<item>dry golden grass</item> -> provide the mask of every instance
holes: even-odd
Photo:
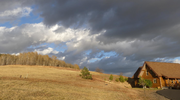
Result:
[[[89,80],[83,79],[79,76],[81,70],[77,70],[68,68],[56,67],[34,66],[11,65],[7,66],[0,66],[0,100],[55,100],[143,100],[144,98],[142,89],[137,89],[127,88],[128,84],[126,83],[118,83],[114,81],[112,82],[107,82],[105,83],[104,79],[108,80],[108,79],[110,75],[108,74],[102,74],[95,72],[91,72],[92,75],[93,73],[93,80]],[[155,98],[160,96],[156,96],[152,95],[152,96],[147,98],[149,99],[156,100]],[[114,75],[114,79],[119,76],[118,75]],[[21,79],[20,75],[22,75]],[[153,99],[151,97],[154,96]]]

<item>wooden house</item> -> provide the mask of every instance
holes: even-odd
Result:
[[[134,79],[134,84],[137,88],[139,86],[138,83],[139,77],[141,77],[145,79],[151,80],[153,84],[152,85],[153,88],[160,88],[169,87],[173,87],[177,86],[177,88],[179,88],[180,80],[180,64],[176,63],[172,63],[158,62],[146,62],[148,61],[144,62],[143,66],[138,68],[133,77]]]

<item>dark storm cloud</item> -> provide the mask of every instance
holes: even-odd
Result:
[[[90,68],[88,69],[95,71],[96,67],[97,68],[103,69],[105,73],[114,74],[118,74],[122,73],[127,76],[132,77],[132,76],[137,69],[137,65],[138,67],[142,66],[143,62],[144,61],[135,61],[128,59],[125,58],[127,57],[118,56],[114,57],[112,56],[108,58],[105,58],[101,60],[91,63],[85,63],[81,66],[86,66]]]
[[[22,6],[23,0],[1,0],[0,3],[0,12],[3,11],[16,8],[20,6]]]
[[[75,51],[67,52],[66,50],[64,53],[60,52],[55,56],[60,57],[65,57],[64,61],[68,63],[75,64],[79,64],[80,68],[83,68],[85,66],[89,68],[89,70],[94,71],[95,71],[96,68],[99,68],[104,70],[104,73],[114,74],[118,74],[122,73],[127,76],[131,77],[137,69],[137,67],[142,66],[144,60],[133,60],[129,58],[121,56],[122,55],[111,56],[106,58],[104,54],[100,54],[98,57],[97,54],[98,51],[94,52],[93,51],[88,55],[82,52],[78,54],[75,53]],[[96,57],[98,58],[103,56],[105,57],[100,60],[98,60],[94,62],[90,62],[88,61]]]
[[[104,35],[105,37],[122,38],[133,38],[150,39],[154,38],[157,34],[160,34],[162,30],[175,25],[179,24],[180,20],[180,5],[179,7],[180,1],[159,0],[143,1],[115,0],[110,1],[106,0],[51,0],[53,1],[45,0],[38,0],[34,2],[34,3],[38,5],[38,9],[36,10],[41,13],[40,17],[44,18],[44,23],[47,25],[53,25],[58,23],[63,25],[66,27],[80,27],[89,26],[91,29],[91,33],[95,34],[103,30],[107,30],[106,31]]]

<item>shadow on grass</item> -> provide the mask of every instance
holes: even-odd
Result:
[[[135,87],[135,83],[133,78],[128,77],[128,81],[127,82],[132,86],[130,87]]]
[[[135,84],[135,79],[133,78],[128,77],[128,81],[127,81],[131,86],[133,88],[142,88],[142,86],[138,84]]]

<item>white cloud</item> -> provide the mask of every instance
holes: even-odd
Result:
[[[0,22],[13,21],[19,18],[29,16],[29,15],[32,11],[33,10],[29,7],[25,7],[21,8],[20,7],[15,9],[9,10],[5,10],[7,11],[0,12]]]
[[[99,58],[92,58],[90,59],[86,62],[91,63],[92,63],[96,61],[99,61],[101,59]]]
[[[62,42],[65,42],[69,51],[77,50],[78,52],[90,49],[91,48],[98,45],[98,41],[96,41],[97,34],[95,35],[91,35],[89,34],[89,30],[79,29],[74,29],[68,28],[64,31],[60,33],[54,31],[58,28],[63,26],[54,25],[56,26],[51,27],[47,27],[42,23],[37,23],[35,24],[25,24],[21,26],[11,27],[13,28],[0,27],[0,52],[10,52],[14,53],[14,49],[16,53],[17,52],[20,52],[26,48],[30,46],[34,46],[38,45],[42,43],[54,43],[58,44]],[[47,54],[50,49],[43,51],[43,54]],[[52,53],[56,53],[58,52],[54,52]]]
[[[43,55],[47,55],[51,53],[55,54],[59,53],[59,52],[50,47],[46,48],[48,49],[41,50],[37,50],[35,49],[34,51],[38,52],[38,53]]]
[[[3,12],[0,13],[0,17],[5,17],[14,16],[18,16],[22,17],[29,16],[29,15],[32,10],[30,7],[25,7],[23,8],[18,8],[11,10],[7,10]]]
[[[61,57],[58,57],[59,60],[64,60],[65,58],[65,56]]]
[[[87,62],[87,57],[83,57],[85,58],[82,58],[80,62],[80,66],[85,62]]]
[[[21,53],[12,53],[12,55],[16,55],[16,56],[20,54]]]
[[[180,63],[180,60],[178,59],[176,59],[172,62],[175,63]]]

